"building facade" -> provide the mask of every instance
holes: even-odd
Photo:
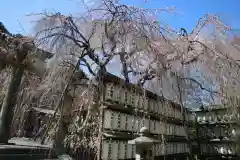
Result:
[[[197,140],[200,158],[204,159],[207,157],[221,159],[223,158],[228,159],[237,159],[237,154],[236,150],[237,144],[236,140],[237,138],[237,132],[240,128],[240,126],[238,122],[239,117],[239,113],[230,109],[226,107],[224,107],[219,106],[211,109],[204,109],[200,111],[194,112],[196,113],[197,127]]]
[[[116,159],[134,159],[136,149],[134,145],[128,144],[128,140],[131,140],[137,137],[141,127],[145,126],[145,127],[149,128],[151,138],[161,141],[157,144],[153,145],[151,150],[148,154],[149,159],[159,159],[163,158],[172,159],[186,159],[190,152],[189,137],[189,129],[195,118],[192,114],[178,104],[164,98],[144,89],[132,84],[125,84],[124,80],[110,74],[108,74],[103,81],[105,85],[104,105],[102,113],[103,113],[103,119],[102,128],[103,138],[100,156],[102,160]]]

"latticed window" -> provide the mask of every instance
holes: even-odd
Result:
[[[125,147],[125,153],[124,151],[125,155],[124,153],[124,159],[125,159],[129,158],[127,157],[128,151],[128,144],[126,144]]]
[[[104,142],[103,140],[102,147],[102,159],[108,159],[109,157],[109,142],[105,140]]]
[[[117,112],[113,112],[112,111],[113,115],[112,128],[115,129],[119,129],[120,124],[119,113]]]
[[[117,120],[117,129],[120,129],[121,127],[121,114],[119,112],[117,116],[118,117]]]
[[[136,107],[136,93],[134,88],[132,88],[130,94],[130,104],[132,107]]]
[[[149,101],[148,97],[144,97],[144,110],[146,110],[147,111],[149,107],[148,104],[149,106]]]
[[[173,125],[173,127],[172,125],[173,135],[176,135],[176,125]]]
[[[173,110],[171,106],[169,106],[169,117],[173,117]]]
[[[125,89],[124,94],[124,104],[128,104],[128,91],[129,90]]]
[[[133,107],[135,107],[135,98],[136,96],[134,92],[131,92],[130,97],[130,105]]]
[[[158,101],[154,101],[153,111],[154,113],[158,113],[159,107],[160,106]]]
[[[112,100],[114,100],[114,85],[112,84],[107,84],[107,97],[105,98]]]
[[[114,97],[115,101],[120,102],[121,102],[121,95],[122,87],[120,86],[115,86],[114,89]]]
[[[132,158],[134,158],[136,153],[136,146],[135,145],[131,145],[132,149]]]
[[[116,127],[114,125],[114,112],[111,112],[111,118],[110,122],[111,128],[112,128]],[[106,117],[105,119],[107,119]]]
[[[150,126],[149,127],[150,123],[150,117],[146,118],[144,118],[144,121],[143,126],[146,126],[148,129]]]
[[[156,132],[156,121],[153,121],[153,130],[155,134]]]
[[[125,130],[128,130],[128,117],[130,116],[126,115],[125,116]]]
[[[159,102],[158,110],[158,114],[164,115],[163,106],[161,102]]]
[[[161,145],[157,144],[155,146],[155,153],[157,156],[161,155],[160,150],[160,146]]]
[[[117,159],[119,150],[118,145],[118,141],[111,140],[113,141],[111,141],[112,145],[112,158],[110,159]]]
[[[125,157],[125,143],[123,141],[119,141],[119,157],[117,158],[122,159],[126,158]]]
[[[133,145],[128,144],[126,145],[127,147],[127,154],[126,158],[128,159],[132,159],[133,158],[132,153],[133,155],[133,146],[132,148]]]
[[[139,96],[139,104],[138,102],[139,109],[143,109],[144,107],[144,97],[143,96]]]
[[[176,154],[177,154],[177,144],[175,142],[173,145],[173,153]]]
[[[132,131],[133,131],[134,121],[134,116],[130,115],[128,115],[127,120],[127,130]]]
[[[121,158],[120,157],[120,142],[118,141],[116,141],[117,145],[117,159]]]
[[[127,115],[125,114],[120,113],[120,128],[121,130],[125,130],[126,128],[127,123],[126,119]]]
[[[180,118],[179,114],[180,115],[179,109],[178,111],[176,108],[175,113],[175,118],[178,119]]]
[[[149,98],[148,103],[148,110],[150,113],[153,107],[153,99]]]
[[[173,135],[172,130],[172,124],[169,124],[169,135]]]
[[[105,110],[104,115],[104,128],[111,128],[112,126],[111,125],[113,118],[112,114],[109,110]]]
[[[108,145],[108,159],[112,159],[112,145],[111,141],[107,141]]]
[[[148,100],[151,102],[148,102],[152,104],[149,104],[149,110],[150,112],[154,112],[154,109],[156,105],[156,102],[152,99]]]

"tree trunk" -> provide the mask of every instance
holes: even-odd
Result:
[[[57,131],[54,144],[56,153],[58,155],[62,155],[67,153],[66,148],[64,146],[64,141],[66,134],[67,136],[68,129],[69,119],[68,115],[69,116],[73,101],[71,96],[67,93],[66,92],[63,101],[63,103],[60,109],[60,117],[58,131]]]
[[[184,107],[182,95],[182,89],[181,89],[179,77],[177,77],[177,84],[179,95],[179,100],[181,108],[181,110],[183,118],[183,126],[186,133],[186,137],[189,150],[189,156],[190,160],[194,160],[194,157],[192,152],[191,139],[189,133],[190,133],[189,130],[188,122],[186,122],[186,118],[187,112],[186,108]]]
[[[7,93],[4,99],[0,114],[0,143],[4,143],[4,144],[8,143],[8,142],[10,135],[11,128],[13,115],[13,110],[16,103],[18,90],[23,76],[24,70],[24,68],[22,67],[13,67],[12,70],[11,80],[9,85],[8,88]]]

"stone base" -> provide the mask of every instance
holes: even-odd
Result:
[[[38,145],[33,141],[23,139],[19,140],[15,139],[16,140],[10,140],[8,144],[0,144],[0,160],[35,160],[50,159],[54,157],[50,147]]]

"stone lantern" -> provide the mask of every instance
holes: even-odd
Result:
[[[142,127],[140,130],[140,136],[132,140],[128,141],[128,144],[136,145],[136,154],[135,156],[136,160],[149,160],[148,156],[149,157],[153,156],[151,155],[152,151],[152,149],[151,151],[153,144],[160,142],[160,141],[154,139],[150,137],[149,136],[149,131],[147,127]]]

